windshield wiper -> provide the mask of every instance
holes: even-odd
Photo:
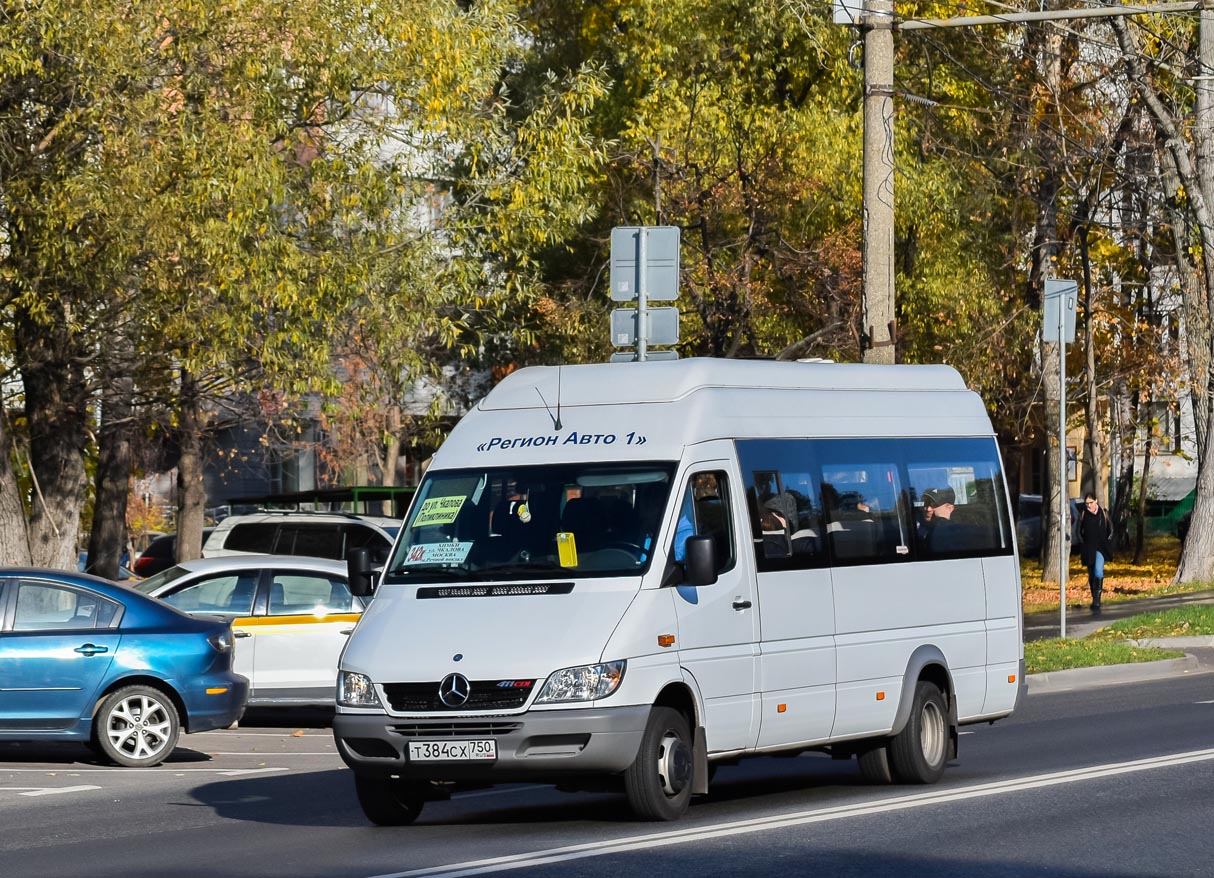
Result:
[[[446,578],[465,578],[471,574],[471,569],[463,565],[457,566],[432,566],[409,565],[398,567],[388,571],[386,577],[422,575],[435,576]]]
[[[516,562],[499,562],[482,566],[478,572],[482,573],[494,571],[543,571],[562,570],[566,569],[551,561],[520,561]]]

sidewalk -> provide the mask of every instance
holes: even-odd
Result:
[[[1135,615],[1196,604],[1214,604],[1214,590],[1131,600],[1112,603],[1104,602],[1101,613],[1095,614],[1085,606],[1081,608],[1069,607],[1067,614],[1067,637],[1084,637],[1115,621]],[[1024,638],[1025,642],[1059,637],[1060,615],[1057,610],[1047,612],[1025,614],[1024,619]]]
[[[1207,637],[1154,638],[1137,644],[1184,650],[1184,658],[1142,663],[1085,668],[1027,675],[1026,682],[1030,692],[1074,690],[1119,683],[1139,682],[1170,677],[1214,672],[1214,638]],[[1132,600],[1105,604],[1098,615],[1087,608],[1067,608],[1067,638],[1084,637],[1117,620],[1140,614],[1197,604],[1214,604],[1214,590],[1185,594]],[[1046,613],[1026,614],[1024,618],[1024,638],[1025,642],[1058,637],[1060,622],[1058,610]]]

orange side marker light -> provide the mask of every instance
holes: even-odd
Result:
[[[674,645],[675,641],[675,636],[671,634],[660,634],[657,639],[659,646],[665,648]]]
[[[787,709],[787,704],[781,703],[777,705],[777,713],[785,713]]]
[[[883,701],[885,698],[885,691],[878,691],[876,694],[876,701]]]

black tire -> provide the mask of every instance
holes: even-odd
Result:
[[[902,784],[934,784],[942,775],[948,758],[949,742],[949,714],[944,696],[935,684],[920,679],[916,686],[910,717],[902,731],[891,740],[889,747],[890,765],[894,780]]]
[[[636,758],[624,775],[625,792],[631,809],[638,819],[654,821],[668,821],[677,819],[685,813],[690,803],[693,780],[693,743],[687,719],[682,713],[667,707],[655,707],[650,714]]]
[[[425,800],[423,783],[398,778],[382,777],[367,777],[355,775],[356,793],[361,807],[365,815],[371,822],[381,826],[402,826],[412,824],[421,813]]]
[[[94,717],[92,736],[92,744],[104,757],[119,765],[127,767],[148,767],[157,765],[164,761],[175,749],[180,733],[180,722],[177,711],[172,701],[163,691],[147,686],[128,686],[115,691],[103,699]]]
[[[888,742],[883,740],[857,752],[857,757],[861,775],[866,782],[876,785],[887,785],[893,783],[893,777],[890,765]]]

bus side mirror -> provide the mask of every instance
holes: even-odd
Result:
[[[686,583],[693,586],[704,586],[713,584],[718,580],[715,542],[711,536],[703,535],[698,535],[687,538],[685,550],[685,560],[687,572]]]
[[[374,571],[372,567],[370,552],[367,548],[358,548],[350,551],[347,557],[347,570],[349,587],[352,594],[359,597],[369,597],[374,591]]]

